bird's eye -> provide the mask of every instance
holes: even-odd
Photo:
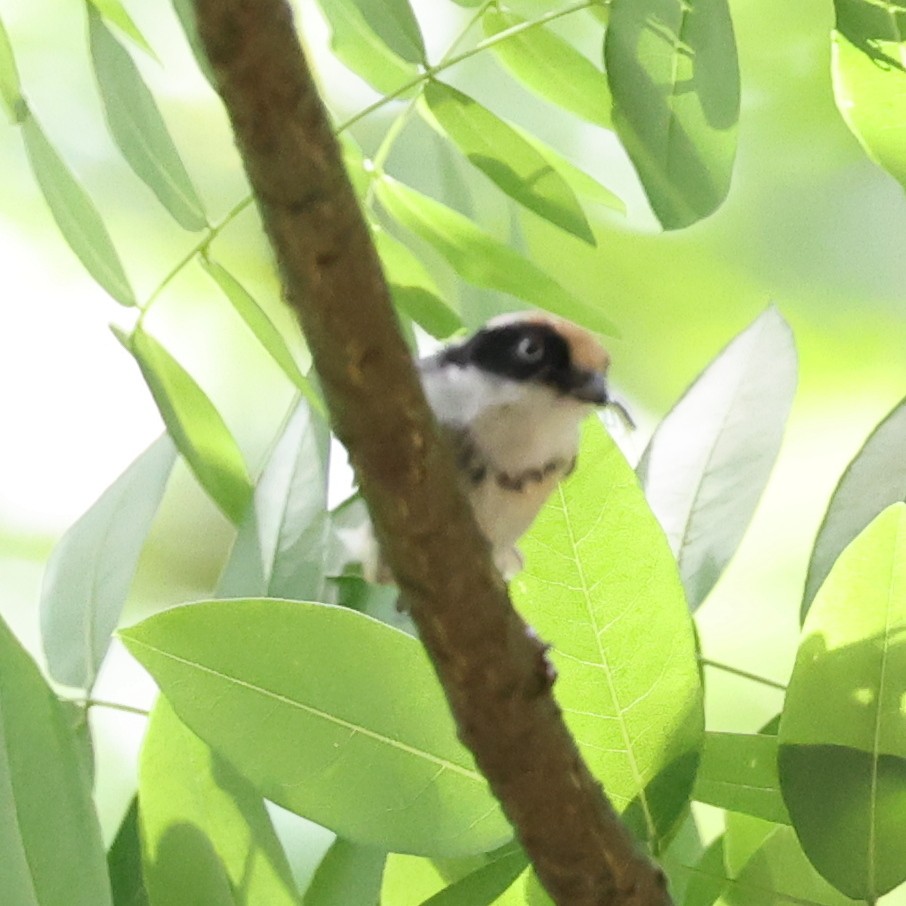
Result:
[[[525,336],[519,340],[515,350],[517,357],[522,361],[529,364],[536,364],[541,361],[544,355],[545,351],[543,342],[532,336]]]

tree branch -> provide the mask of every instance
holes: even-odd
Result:
[[[199,32],[231,120],[239,149],[281,270],[286,296],[302,323],[338,437],[347,447],[386,559],[397,578],[446,693],[461,734],[517,831],[542,883],[557,904],[637,906],[669,903],[664,877],[637,849],[581,758],[550,691],[553,680],[545,648],[514,611],[457,481],[451,455],[441,440],[399,331],[376,254],[341,161],[338,147],[300,48],[286,0],[194,0]]]

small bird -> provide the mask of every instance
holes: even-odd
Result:
[[[505,579],[512,578],[523,564],[515,543],[527,531],[556,484],[575,469],[581,421],[597,406],[615,406],[629,426],[632,422],[623,406],[609,396],[606,376],[610,356],[592,334],[567,320],[543,313],[518,313],[495,318],[471,336],[419,361],[420,375],[427,398],[453,448],[462,481],[480,527],[490,543],[495,564]]]

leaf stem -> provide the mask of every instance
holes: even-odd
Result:
[[[786,691],[787,687],[785,684],[776,681],[727,664],[702,657],[699,657],[699,662],[704,666],[713,668],[781,691]]]
[[[126,713],[147,717],[150,715],[150,711],[135,706],[98,699],[90,697],[75,699],[60,696],[60,700],[75,704],[88,710],[93,707],[101,707],[120,711]]]

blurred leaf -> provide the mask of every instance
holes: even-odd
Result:
[[[318,0],[318,4],[331,30],[330,47],[335,56],[351,70],[380,93],[387,94],[394,92],[404,84],[417,78],[420,72],[417,66],[401,57],[387,46],[386,42],[376,34],[355,0]]]
[[[906,725],[902,712],[906,654],[906,504],[900,502],[883,511],[843,552],[817,595],[807,616],[781,719],[779,761],[781,787],[795,830],[810,861],[834,886],[851,897],[873,901],[906,880]]]
[[[113,894],[113,906],[150,906],[142,869],[141,848],[139,836],[138,799],[134,796],[107,855],[107,861]]]
[[[132,59],[105,25],[99,14],[89,6],[89,34],[92,59],[107,121],[114,139],[132,170],[152,191],[177,222],[187,230],[202,230],[207,224],[204,210],[155,102]]]
[[[836,27],[832,34],[832,69],[835,100],[841,115],[868,155],[906,188],[906,4],[901,0],[834,0]]]
[[[586,421],[577,471],[556,489],[521,545],[527,567],[512,583],[511,590],[520,613],[541,637],[553,642],[552,658],[558,672],[557,699],[592,771],[600,779],[615,807],[625,814],[634,830],[658,848],[688,805],[703,735],[702,693],[691,623],[673,557],[630,467],[596,418]]]
[[[433,277],[413,252],[380,227],[374,227],[372,234],[395,305],[431,335],[438,339],[445,339],[463,326],[458,314],[443,301],[441,293]]]
[[[300,903],[285,855],[268,816],[263,799],[250,784],[180,722],[165,698],[159,698],[152,712],[141,753],[139,772],[140,821],[145,881],[153,906],[185,906],[190,903],[231,906],[281,906]]]
[[[724,838],[722,834],[715,839],[696,863],[685,868],[688,875],[685,893],[682,902],[683,906],[712,906],[728,884],[724,862]]]
[[[348,3],[359,12],[375,35],[381,39],[390,51],[410,63],[427,65],[426,53],[421,30],[408,0],[333,0],[333,2]]]
[[[330,515],[327,510],[329,430],[325,422],[313,414],[306,402],[300,400],[279,441],[275,446],[255,489],[254,502],[240,526],[232,551],[218,586],[218,597],[278,597],[303,600],[323,600]]]
[[[804,590],[801,614],[803,621],[818,590],[842,551],[879,513],[892,503],[906,500],[906,431],[906,399],[903,399],[874,430],[842,476],[831,498],[812,551]]]
[[[266,599],[210,602],[169,610],[121,634],[128,648],[153,675],[183,721],[231,761],[269,799],[328,828],[354,842],[400,852],[454,856],[486,851],[510,838],[512,832],[466,749],[460,744],[442,692],[422,646],[416,639],[353,611],[326,605]],[[399,695],[405,689],[405,707]]]
[[[138,47],[157,61],[157,56],[127,11],[119,0],[90,0],[91,3],[106,20],[114,25]]]
[[[422,906],[492,906],[504,892],[511,887],[529,864],[528,856],[520,849],[505,853],[447,887],[423,902]]]
[[[385,851],[359,845],[338,837],[321,861],[303,898],[304,906],[350,906],[355,903],[364,906],[376,906],[380,903],[381,883],[387,856]]]
[[[649,502],[664,529],[678,562],[690,608],[694,611],[703,602],[735,552],[753,514],[778,453],[796,386],[797,359],[792,335],[785,320],[771,307],[731,342],[705,370],[658,426],[642,457],[637,469]]]
[[[612,99],[606,75],[568,42],[542,26],[533,26],[493,45],[493,51],[503,65],[523,84],[538,95],[592,123],[610,129]],[[485,11],[482,20],[484,31],[488,37],[525,24],[526,20],[508,11],[493,6]]]
[[[324,415],[324,404],[307,379],[300,370],[287,344],[279,330],[264,310],[240,283],[221,265],[206,255],[202,255],[200,259],[201,265],[217,284],[256,338],[288,378],[305,396],[318,412]]]
[[[0,819],[0,902],[12,906],[110,906],[111,898],[100,831],[91,797],[90,785],[64,712],[27,653],[0,619]]]
[[[725,817],[724,852],[724,860],[728,877],[733,878],[738,876],[752,858],[775,831],[777,825],[767,820],[736,812],[726,812]]]
[[[423,95],[425,117],[428,123],[456,144],[465,156],[503,191],[516,201],[551,223],[592,245],[595,240],[584,214],[572,190],[549,161],[514,129],[472,98],[441,82],[432,79],[425,87]]]
[[[560,153],[524,130],[514,127],[519,134],[542,154],[560,174],[577,195],[597,204],[602,205],[625,214],[626,206],[622,199]]]
[[[200,483],[218,506],[233,523],[240,524],[251,502],[253,489],[241,451],[218,411],[204,392],[187,371],[139,324],[132,335],[130,346],[160,412],[168,432]]]
[[[682,820],[667,846],[661,853],[658,860],[668,880],[668,890],[673,904],[683,904],[690,876],[688,866],[696,864],[705,853],[705,846],[691,808],[687,808]]]
[[[164,435],[147,448],[66,533],[54,549],[45,571],[41,597],[41,631],[50,674],[57,682],[89,691],[92,687],[125,604],[142,549],[161,500],[175,460],[176,451],[170,438]]]
[[[777,771],[777,737],[764,735],[706,732],[693,795],[694,799],[731,811],[740,812],[777,823],[789,824],[790,820],[780,793]]]
[[[686,0],[612,0],[609,24],[605,34],[605,64],[614,101],[614,124],[642,182],[655,214],[667,230],[688,226],[713,212],[722,203],[729,189],[735,152],[740,93],[738,64],[732,24],[726,0],[696,0],[694,5]]]
[[[21,122],[27,114],[24,101],[21,93],[21,86],[11,43],[2,20],[0,20],[0,97],[6,107],[11,122]]]
[[[91,199],[72,174],[47,139],[43,131],[33,116],[29,116],[21,123],[30,164],[53,217],[65,240],[94,279],[118,302],[127,306],[136,305],[136,300],[110,236]]]
[[[550,276],[528,260],[472,223],[467,217],[385,175],[374,182],[376,194],[387,212],[409,230],[433,246],[463,279],[482,287],[505,292],[555,314],[578,322],[593,330],[613,335],[617,332],[612,322],[597,308],[572,295]]]
[[[201,42],[198,32],[194,9],[193,0],[171,0],[173,6],[189,45],[200,71],[209,84],[216,90],[216,79]]]
[[[771,906],[775,904],[800,904],[810,906],[854,906],[853,902],[831,887],[813,868],[799,846],[792,828],[778,827],[752,856],[737,876],[731,880],[718,902],[722,906]]]

